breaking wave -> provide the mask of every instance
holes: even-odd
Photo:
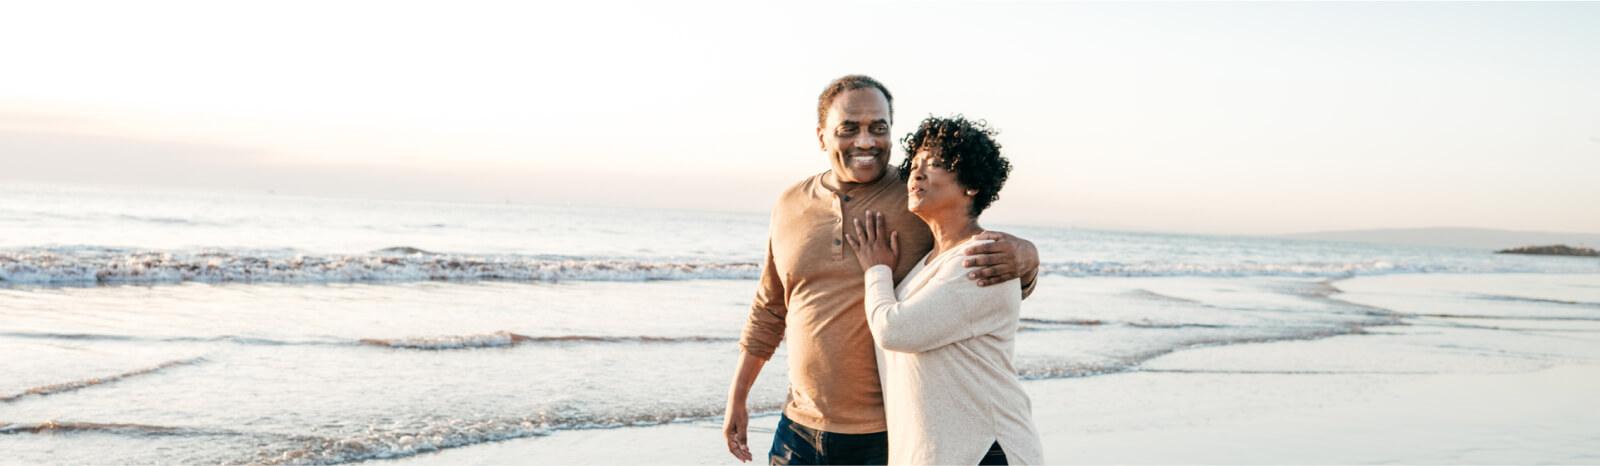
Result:
[[[1600,308],[1600,303],[1541,298],[1537,298],[1503,295],[1478,295],[1473,298],[1485,300],[1505,301],[1535,303],[1546,304],[1557,304],[1583,307]]]
[[[1186,328],[1227,328],[1230,326],[1224,325],[1213,324],[1181,323],[1155,322],[1147,320],[1144,321],[1130,322],[1126,325],[1133,327],[1144,328],[1167,329]]]
[[[285,250],[230,250],[226,249],[146,250],[93,247],[28,248],[0,250],[0,283],[61,285],[114,283],[243,282],[323,283],[377,281],[476,281],[485,280],[530,282],[683,280],[706,279],[757,279],[761,271],[758,262],[739,262],[637,258],[605,258],[503,254],[448,254],[401,246],[361,254],[333,255],[304,254]],[[1260,263],[1252,261],[1219,264],[1158,261],[1130,263],[1099,261],[1057,262],[1041,264],[1040,274],[1075,277],[1090,276],[1154,277],[1159,276],[1278,276],[1344,278],[1355,276],[1412,273],[1600,273],[1600,262],[1562,262],[1537,266],[1507,262],[1440,262],[1412,263],[1375,260],[1346,263]],[[1183,299],[1149,293],[1149,298]]]
[[[76,334],[37,332],[0,332],[0,337],[95,341],[127,341],[201,343],[233,343],[245,345],[276,346],[351,346],[368,345],[407,349],[438,350],[499,347],[530,343],[682,343],[735,342],[738,338],[703,336],[615,336],[581,335],[529,336],[501,330],[494,333],[466,335],[418,336],[399,338],[373,338],[354,340],[333,337],[290,340],[225,335],[219,336],[177,336],[173,337],[153,336],[149,337],[111,334]],[[103,383],[114,379],[108,377],[97,379]],[[8,397],[0,397],[0,402],[9,401]],[[171,365],[185,361],[174,361]],[[118,376],[136,375],[131,373]]]
[[[1019,323],[1028,324],[1063,325],[1086,326],[1104,325],[1103,321],[1095,319],[1073,319],[1069,320],[1053,319],[1031,318],[1024,317],[1019,319]]]
[[[431,337],[413,337],[393,339],[363,339],[359,342],[363,344],[397,348],[434,350],[496,347],[509,346],[525,342],[535,343],[590,342],[616,343],[623,342],[658,343],[701,342],[729,342],[737,340],[730,338],[709,337],[701,336],[674,337],[636,336],[627,337],[611,336],[568,335],[564,336],[530,336],[501,331],[488,334],[435,336]]]
[[[204,360],[202,357],[189,359],[169,361],[155,366],[110,376],[95,378],[36,387],[15,395],[5,396],[0,396],[0,402],[10,403],[29,396],[45,396],[73,391],[93,386],[115,382],[127,378],[156,372],[175,366],[193,364]]]
[[[556,408],[527,416],[472,419],[437,419],[418,422],[402,428],[378,428],[338,436],[320,437],[303,437],[297,446],[270,452],[263,451],[253,462],[257,464],[334,464],[379,459],[399,458],[444,449],[517,438],[543,436],[563,430],[602,429],[714,418],[722,416],[724,407],[719,406],[673,407],[658,410],[605,413],[587,413],[568,408]],[[776,411],[781,404],[752,403],[752,412]]]
[[[1373,260],[1347,263],[1290,263],[1276,264],[1255,262],[1210,264],[1179,262],[1156,262],[1126,263],[1105,261],[1095,262],[1070,262],[1041,264],[1041,274],[1075,277],[1097,276],[1148,277],[1171,276],[1210,276],[1223,277],[1268,276],[1346,278],[1355,276],[1424,273],[1600,273],[1600,263],[1577,263],[1536,267],[1506,263],[1413,263]]]
[[[40,423],[0,423],[0,434],[13,434],[24,433],[43,434],[73,432],[100,432],[146,434],[176,434],[189,433],[188,429],[172,427],[136,424],[77,422],[62,422],[53,420]]]
[[[313,255],[268,251],[197,250],[193,251],[162,251],[92,248],[18,249],[0,252],[0,282],[28,284],[226,282],[274,282],[309,283],[376,281],[463,281],[490,280],[552,282],[565,280],[624,281],[704,279],[753,279],[759,277],[759,266],[754,263],[724,263],[687,261],[557,258],[540,256],[435,254],[409,248],[391,248],[360,255]]]
[[[1144,289],[1137,289],[1126,293],[1129,296],[1157,301],[1177,303],[1188,304],[1205,304],[1199,301],[1191,299],[1167,295],[1158,293]]]

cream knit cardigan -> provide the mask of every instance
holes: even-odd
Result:
[[[866,309],[869,326],[874,338],[888,426],[890,464],[977,464],[996,440],[1002,446],[1009,464],[1042,464],[1042,448],[1031,418],[1031,402],[1020,385],[1012,362],[1020,313],[1021,289],[1017,280],[981,288],[965,274],[974,268],[961,267],[961,252],[971,241],[933,257],[933,261],[921,260],[898,287],[894,287],[891,269],[881,264],[866,270]]]

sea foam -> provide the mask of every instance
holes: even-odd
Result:
[[[190,282],[216,283],[245,282],[324,283],[378,281],[476,281],[485,280],[530,282],[731,279],[757,279],[762,271],[756,262],[657,259],[653,258],[595,258],[501,254],[440,254],[407,247],[387,248],[364,254],[322,255],[270,250],[197,249],[193,250],[143,250],[94,247],[0,249],[0,283],[27,284],[167,283]],[[1267,276],[1346,278],[1356,276],[1417,273],[1600,273],[1600,267],[1591,261],[1532,265],[1518,262],[1410,262],[1379,260],[1344,262],[1295,262],[1267,263],[1252,261],[1209,263],[1163,260],[1138,262],[1086,261],[1044,262],[1039,269],[1041,274],[1075,277],[1094,276],[1146,277],[1169,276],[1197,276],[1220,277]]]
[[[559,258],[511,255],[469,255],[417,253],[394,253],[393,249],[358,255],[313,255],[270,251],[188,250],[168,251],[101,248],[30,248],[0,252],[0,282],[46,284],[102,283],[257,282],[323,283],[327,282],[448,280],[453,281],[493,280],[547,282],[567,280],[622,281],[705,279],[757,279],[760,267],[753,263],[728,263],[658,260]]]

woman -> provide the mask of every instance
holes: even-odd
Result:
[[[1032,423],[1030,402],[1018,380],[1012,361],[1022,293],[1018,279],[982,288],[965,275],[975,268],[962,267],[962,251],[972,237],[985,232],[976,219],[995,199],[1011,167],[983,122],[971,122],[958,115],[952,118],[927,118],[916,131],[902,140],[908,157],[899,167],[907,182],[909,210],[927,223],[935,238],[935,246],[896,288],[892,275],[898,251],[896,235],[887,231],[882,214],[868,212],[865,224],[855,222],[856,236],[848,239],[866,273],[866,313],[875,343],[887,417],[890,464],[1037,464],[1043,461],[1039,437]]]

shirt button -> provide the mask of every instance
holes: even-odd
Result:
[[[836,245],[840,245],[841,243],[842,242],[838,239],[835,239],[834,244]]]
[[[842,218],[835,218],[835,223],[840,223],[842,222]]]
[[[852,199],[851,196],[845,195],[842,200],[847,202],[851,200]]]

